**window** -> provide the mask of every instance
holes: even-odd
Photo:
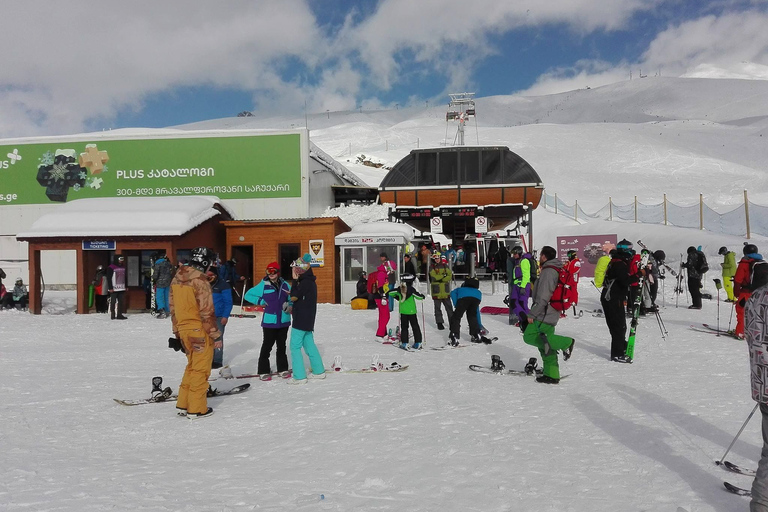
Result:
[[[350,248],[344,248],[345,255],[344,258],[344,281],[357,281],[359,278],[360,272],[364,270],[363,253],[363,247],[352,247]]]
[[[437,184],[437,155],[434,153],[417,153],[418,163],[418,169],[417,186],[431,186]]]
[[[486,150],[482,152],[482,182],[485,184],[498,184],[502,183],[501,154],[501,150]]]
[[[452,151],[448,152],[443,152],[439,153],[439,178],[437,184],[440,185],[457,185],[458,169],[458,152]]]
[[[461,179],[461,184],[481,184],[480,173],[480,151],[465,151],[460,153]]]

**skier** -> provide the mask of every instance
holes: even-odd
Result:
[[[214,349],[222,346],[220,339],[221,335],[217,328],[211,287],[206,274],[216,260],[216,253],[204,246],[192,250],[189,264],[180,268],[171,281],[169,300],[173,333],[176,338],[180,340],[187,358],[187,365],[180,385],[176,406],[178,415],[193,419],[204,418],[213,414],[213,409],[207,406],[208,378],[210,374]]]
[[[764,260],[758,252],[757,246],[749,243],[745,243],[743,250],[744,257],[739,262],[734,278],[734,293],[737,298],[736,307],[735,305],[737,320],[735,331],[735,335],[740,338],[744,339],[744,309],[746,302],[750,297],[752,292],[752,272],[755,262]]]
[[[415,276],[417,275],[416,269],[410,254],[406,253],[404,256],[403,274],[407,274]]]
[[[479,281],[473,277],[467,277],[462,286],[451,291],[450,296],[455,306],[450,321],[449,343],[454,346],[459,345],[458,341],[460,337],[460,327],[462,316],[466,315],[469,327],[470,337],[470,341],[474,343],[483,343],[490,344],[492,341],[481,334],[478,319],[480,304],[482,300],[482,294],[479,288]]]
[[[164,252],[160,252],[158,257],[155,262],[152,273],[152,283],[155,287],[155,298],[157,315],[156,318],[162,319],[167,317],[169,312],[168,301],[168,296],[170,284],[174,274],[174,267],[170,262],[168,258]]]
[[[453,314],[453,307],[450,299],[451,283],[453,275],[445,257],[441,257],[435,252],[434,263],[429,273],[430,277],[430,286],[431,296],[433,300],[435,320],[437,325],[438,330],[445,330],[444,319],[442,312],[442,308],[444,308],[449,322]]]
[[[627,250],[618,248],[610,252],[613,256],[605,272],[605,277],[601,294],[601,303],[605,318],[611,337],[611,361],[623,363],[632,363],[631,359],[625,356],[627,345],[626,335],[627,325],[623,302],[631,283],[637,280],[637,276],[629,276],[629,264],[633,255]]]
[[[415,300],[422,300],[426,297],[414,289],[413,284],[416,275],[408,274],[404,274],[401,278],[402,282],[399,289],[388,292],[390,300],[396,299],[399,303],[399,309],[401,324],[401,339],[400,348],[404,349],[408,349],[409,330],[412,326],[414,335],[414,342],[412,348],[417,350],[421,349],[422,339],[422,333],[418,321],[417,311]]]
[[[687,250],[687,258],[686,263],[681,266],[687,270],[688,276],[688,286],[691,297],[692,305],[687,309],[694,309],[698,310],[702,309],[701,291],[703,275],[709,269],[706,265],[706,260],[703,253],[691,245]]]
[[[640,268],[641,257],[633,248],[633,243],[626,239],[624,239],[617,244],[617,249],[625,252],[629,254],[631,258],[627,262],[630,277],[636,277]],[[640,292],[638,279],[633,279],[630,284],[625,298],[626,306],[626,316],[631,317],[633,313],[632,310],[637,296]]]
[[[564,265],[569,277],[568,290],[570,303],[574,306],[574,312],[576,306],[578,303],[578,284],[581,267],[581,261],[577,256],[577,251],[571,248],[567,253],[568,262]],[[564,311],[561,317],[566,316]]]
[[[221,334],[220,341],[221,346],[214,349],[212,365],[212,369],[223,368],[223,346],[225,329],[229,319],[233,305],[231,289],[223,285],[219,270],[216,266],[212,266],[206,274],[211,284],[217,328]]]
[[[124,297],[126,289],[126,271],[124,267],[125,259],[121,254],[114,257],[114,263],[107,268],[108,289],[110,296],[110,315],[112,320],[116,319],[123,320],[128,318],[123,315],[125,308],[124,301]]]
[[[290,350],[293,363],[293,378],[288,384],[303,384],[307,382],[307,375],[302,352],[302,347],[309,358],[312,371],[309,375],[310,378],[319,379],[325,379],[325,370],[321,356],[315,344],[313,334],[317,310],[317,290],[316,279],[310,266],[311,257],[307,252],[303,257],[296,260],[292,263],[292,273],[294,280],[290,293],[290,300],[282,307],[293,316],[290,344]]]
[[[507,260],[507,273],[509,277],[509,321],[510,325],[522,325],[524,328],[529,312],[529,308],[528,301],[530,297],[533,266],[532,264],[532,256],[528,253],[524,253],[523,248],[519,245],[513,247]]]
[[[95,308],[97,313],[107,313],[108,309],[109,282],[107,278],[107,271],[105,270],[103,265],[98,265],[96,271],[93,282],[94,288],[94,298]]]
[[[763,377],[768,371],[768,367],[764,355],[768,350],[768,286],[764,285],[752,291],[751,297],[746,302],[744,306],[744,312],[746,327],[745,331],[751,366],[751,387],[753,400],[759,403],[762,419],[762,429],[763,445],[756,475],[752,485],[752,496],[750,506],[750,511],[768,511],[768,395]],[[751,254],[756,254],[756,248]]]
[[[724,246],[719,249],[718,254],[725,258],[721,264],[722,272],[722,285],[726,292],[727,296],[726,302],[735,302],[735,299],[733,287],[733,282],[737,267],[735,259],[735,253],[732,251],[728,251],[727,247]]]
[[[549,246],[543,246],[540,252],[540,274],[533,287],[532,294],[533,301],[527,320],[528,324],[523,335],[524,342],[538,348],[543,362],[543,374],[535,379],[538,383],[559,384],[560,376],[557,351],[562,349],[565,361],[571,357],[575,342],[573,338],[562,336],[555,334],[555,327],[559,320],[559,314],[557,310],[549,307],[549,302],[558,284],[560,270],[563,266],[561,261],[556,258],[557,253],[555,249]]]
[[[289,373],[288,361],[286,353],[286,342],[291,319],[290,314],[283,310],[283,305],[290,299],[290,285],[280,275],[280,269],[277,261],[267,264],[266,275],[257,285],[246,292],[245,299],[251,303],[265,306],[261,324],[263,335],[263,340],[258,362],[258,374],[262,380],[268,380],[271,373],[270,358],[272,347],[276,346],[276,360],[277,370],[283,378],[287,377]],[[367,296],[364,282],[363,290]],[[366,272],[362,272],[363,277]]]

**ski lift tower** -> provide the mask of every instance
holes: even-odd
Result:
[[[464,137],[464,130],[466,122],[470,117],[475,117],[475,103],[474,99],[475,93],[459,93],[449,94],[450,101],[446,115],[446,122],[455,121],[459,123],[457,134],[454,140],[454,145],[465,146]]]

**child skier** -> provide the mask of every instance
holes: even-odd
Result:
[[[415,299],[422,300],[426,297],[414,289],[413,284],[415,276],[411,274],[404,274],[401,278],[402,283],[399,289],[391,291],[388,293],[391,298],[399,301],[399,307],[401,323],[401,339],[400,348],[404,349],[408,349],[409,327],[413,327],[414,339],[413,349],[421,349],[422,341],[422,333],[418,321]]]

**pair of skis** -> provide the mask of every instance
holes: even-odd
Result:
[[[707,324],[701,324],[701,326],[693,325],[689,326],[690,329],[698,332],[702,332],[717,335],[726,336],[738,339],[734,332],[723,329],[719,329],[714,326]]]
[[[755,477],[756,473],[754,470],[743,468],[728,461],[716,461],[716,464],[731,472],[751,477]],[[723,484],[726,490],[734,494],[747,497],[751,496],[751,490],[739,487],[724,480]]]

